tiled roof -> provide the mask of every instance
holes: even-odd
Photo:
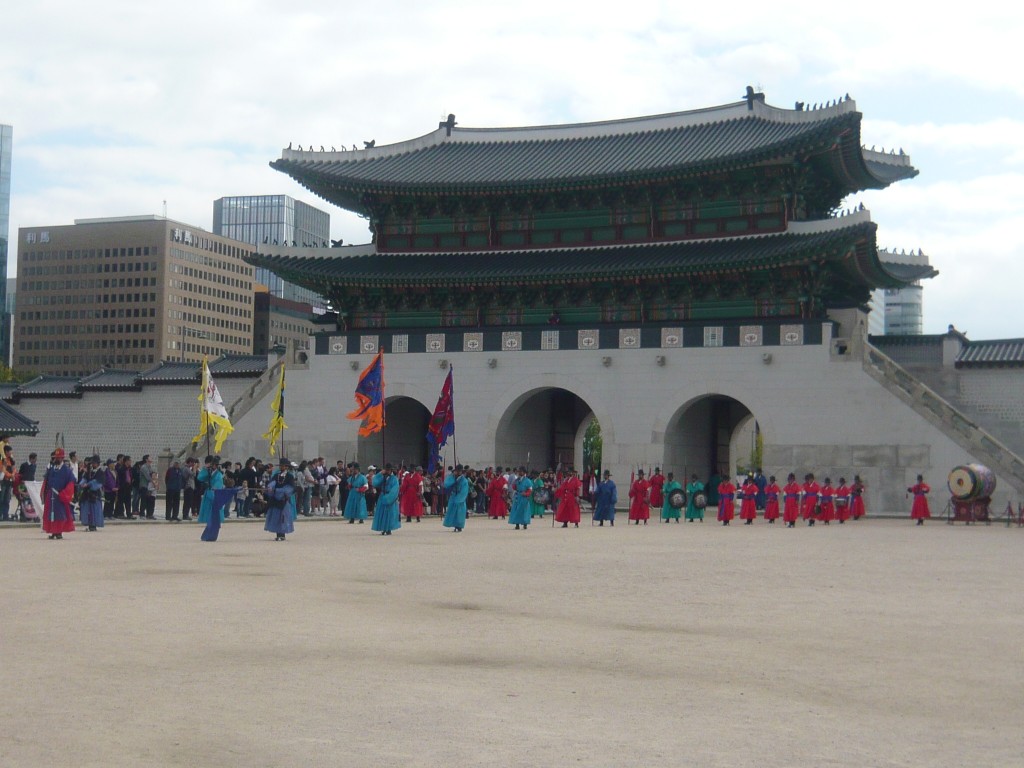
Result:
[[[19,385],[19,382],[2,382],[0,385],[0,400],[4,400],[10,402],[16,400],[16,391]]]
[[[0,435],[20,435],[35,436],[38,432],[38,423],[27,418],[11,406],[4,402],[0,402]]]
[[[720,272],[761,271],[775,267],[802,263],[825,256],[835,259],[857,280],[885,287],[897,287],[905,283],[878,261],[874,246],[875,226],[865,212],[820,223],[817,229],[807,222],[778,234],[705,240],[625,245],[476,252],[424,253],[391,253],[341,258],[298,258],[286,255],[254,255],[248,260],[256,266],[267,267],[287,280],[328,291],[331,282],[349,287],[428,287],[477,285],[494,286],[533,283],[557,284],[586,280],[673,277]],[[845,258],[853,246],[862,246],[856,262]]]
[[[212,375],[217,376],[245,376],[262,374],[267,368],[267,355],[225,355],[209,363],[209,368]]]
[[[971,341],[962,348],[955,362],[955,367],[1017,367],[1024,366],[1024,339],[1016,339]]]
[[[201,364],[193,362],[169,361],[162,361],[153,367],[141,373],[138,378],[140,383],[177,383],[198,381],[200,376]]]
[[[96,389],[103,389],[136,390],[140,388],[138,381],[140,372],[101,368],[100,370],[80,379],[80,386],[83,390]]]
[[[46,396],[51,397],[81,397],[81,391],[78,386],[79,381],[78,377],[66,377],[41,375],[36,378],[19,386],[16,391],[16,397]]]
[[[904,283],[911,283],[923,279],[935,277],[939,272],[929,264],[924,265],[883,262],[883,265],[886,271]]]
[[[327,198],[358,211],[362,205],[356,190],[372,192],[485,193],[510,189],[547,190],[640,178],[655,179],[690,174],[701,170],[746,167],[765,160],[785,157],[812,147],[842,152],[841,166],[854,190],[885,187],[894,181],[918,175],[906,155],[892,156],[860,149],[860,113],[849,99],[827,108],[806,111],[782,110],[755,99],[704,110],[598,123],[511,129],[439,129],[422,137],[397,144],[349,152],[284,151],[271,165]]]

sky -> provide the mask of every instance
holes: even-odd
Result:
[[[921,175],[883,190],[851,195],[848,207],[864,203],[879,227],[878,246],[898,250],[922,249],[941,274],[924,283],[925,333],[942,333],[951,323],[973,339],[1024,338],[1024,312],[1018,311],[1024,272],[1024,83],[1021,71],[1024,12],[1015,4],[984,0],[946,10],[933,3],[691,3],[642,0],[620,3],[519,0],[513,3],[456,1],[367,3],[332,0],[177,2],[158,7],[135,0],[35,0],[5,7],[0,55],[0,123],[14,125],[9,275],[15,276],[17,228],[69,224],[77,218],[159,214],[211,230],[213,200],[230,195],[287,194],[330,212],[333,238],[359,244],[370,240],[366,221],[322,201],[268,165],[289,144],[351,146],[373,138],[378,146],[427,134],[451,111],[464,127],[524,126],[605,120],[696,109],[739,101],[748,83],[763,91],[772,106],[822,103],[850,94],[863,116],[862,140],[865,146],[906,151]]]

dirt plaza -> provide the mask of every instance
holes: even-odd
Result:
[[[0,560],[3,564],[0,685],[6,700],[0,766],[919,766],[1011,766],[1024,762],[1024,600],[1019,581],[1024,529],[880,520],[788,530],[778,525],[659,524],[627,526],[623,515],[616,527],[551,528],[548,517],[519,532],[500,521],[472,517],[463,533],[453,534],[432,517],[382,538],[366,526],[326,520],[300,521],[295,534],[279,544],[256,523],[227,523],[217,543],[201,543],[197,524],[120,524],[51,541],[36,527],[0,529]]]

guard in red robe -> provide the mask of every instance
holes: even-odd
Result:
[[[859,475],[855,475],[853,483],[851,487],[851,516],[854,521],[865,515],[866,511],[863,496],[865,487]]]
[[[485,489],[485,494],[488,500],[488,514],[491,519],[505,518],[508,514],[507,497],[508,482],[505,476],[499,473],[492,478]]]
[[[835,489],[831,484],[830,478],[826,477],[820,491],[820,514],[819,518],[825,525],[829,525],[831,521],[835,519],[835,510],[834,505]]]
[[[752,477],[748,476],[744,481],[741,491],[741,499],[740,518],[745,520],[745,525],[750,525],[756,518],[756,500],[758,488]]]
[[[421,467],[415,467],[413,471],[407,473],[401,480],[399,491],[399,505],[400,515],[406,516],[406,522],[410,522],[414,519],[419,523],[424,513],[423,490],[423,479]]]
[[[819,514],[817,508],[821,488],[819,484],[815,481],[813,473],[808,473],[805,477],[805,481],[802,487],[803,492],[802,509],[802,516],[809,526],[813,526]]]
[[[841,477],[835,492],[836,518],[840,524],[844,524],[846,520],[850,519],[851,512],[850,503],[850,488],[846,484],[846,479]]]
[[[727,476],[718,486],[719,501],[718,502],[718,520],[721,521],[723,526],[728,526],[734,515],[734,500],[736,493],[736,487]]]
[[[771,476],[764,490],[765,496],[765,508],[764,517],[770,524],[774,524],[775,520],[779,518],[779,501],[781,490],[776,481],[775,477]]]
[[[787,527],[793,528],[799,517],[800,497],[801,486],[796,482],[795,474],[789,473],[787,480],[787,484],[783,487],[784,502],[783,520]]]
[[[649,479],[650,489],[649,497],[650,505],[660,511],[664,503],[663,487],[666,481],[659,468],[656,467],[654,473]]]
[[[51,456],[51,465],[47,468],[41,489],[44,508],[42,527],[50,540],[61,539],[64,532],[75,531],[74,519],[71,506],[75,488],[75,477],[69,465],[64,463],[64,450],[58,447]]]
[[[649,498],[650,484],[644,477],[644,472],[638,469],[637,478],[631,485],[629,495],[631,499],[628,518],[638,526],[641,520],[646,524],[650,517],[650,502]]]
[[[579,502],[579,497],[582,485],[575,471],[570,471],[569,475],[558,487],[555,492],[555,497],[559,502],[555,517],[555,522],[561,522],[564,529],[571,523],[578,528],[581,517],[581,512]]]
[[[913,495],[913,503],[911,513],[911,518],[917,520],[917,525],[923,525],[925,519],[930,518],[930,511],[926,496],[930,491],[930,487],[924,483],[922,475],[918,475],[916,484],[906,490]]]

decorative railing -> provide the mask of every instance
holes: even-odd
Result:
[[[240,420],[258,403],[277,386],[279,379],[280,367],[285,364],[285,358],[282,357],[255,380],[227,409],[230,420],[234,424]],[[191,442],[174,456],[175,461],[195,453],[195,445]]]
[[[865,341],[862,361],[864,370],[969,453],[976,456],[1019,492],[1024,493],[1024,460],[992,435],[969,419],[960,411],[876,347]]]

